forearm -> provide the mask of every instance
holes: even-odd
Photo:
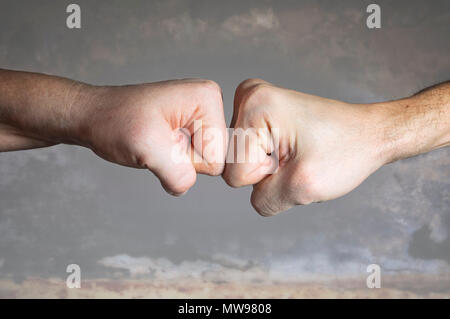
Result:
[[[396,160],[413,156],[450,145],[450,83],[446,82],[428,89],[424,90],[413,96],[399,100],[374,104],[370,105],[377,122],[377,126],[381,128],[379,132],[380,136],[380,151],[386,163],[392,162]]]
[[[0,70],[0,151],[5,151],[46,146],[61,143],[78,144],[78,136],[81,130],[84,116],[85,106],[91,86],[64,78],[34,73]]]

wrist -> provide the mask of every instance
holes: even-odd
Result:
[[[413,145],[423,142],[419,137],[417,133],[414,133],[413,112],[413,102],[410,97],[405,99],[370,104],[369,108],[372,118],[373,125],[376,127],[377,153],[382,165],[390,163],[400,159],[418,154]]]
[[[93,120],[98,112],[98,107],[104,103],[105,96],[104,93],[107,87],[84,84],[80,84],[73,96],[69,108],[69,116],[71,119],[71,124],[68,141],[69,144],[74,144],[86,147],[90,147],[92,136],[92,132]]]

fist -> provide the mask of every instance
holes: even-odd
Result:
[[[212,175],[220,175],[223,170],[227,141],[222,99],[220,87],[212,81],[195,79],[185,79],[145,84],[114,87],[93,87],[89,93],[90,107],[86,108],[82,129],[82,144],[90,148],[102,158],[115,163],[136,168],[146,168],[153,172],[159,179],[165,190],[173,195],[182,195],[195,183],[197,173]],[[213,136],[207,134],[209,127],[222,132]]]
[[[235,91],[234,110],[231,126],[236,129],[261,128],[275,133],[271,134],[272,143],[260,140],[268,138],[264,134],[250,140],[245,145],[245,161],[240,162],[227,158],[227,162],[223,175],[226,182],[233,187],[253,185],[251,203],[258,213],[264,216],[274,215],[295,205],[302,205],[334,199],[347,193],[356,187],[373,172],[385,163],[379,145],[380,125],[369,106],[346,103],[310,95],[278,87],[259,79],[250,79],[241,83]],[[230,143],[230,152],[238,153],[237,143]],[[253,157],[260,160],[248,161],[249,156],[255,153]]]

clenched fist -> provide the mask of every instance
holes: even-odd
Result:
[[[295,205],[301,205],[333,199],[350,192],[382,165],[389,162],[448,144],[449,133],[448,118],[448,94],[446,98],[446,121],[437,122],[433,130],[429,129],[420,117],[414,116],[415,112],[419,113],[427,98],[422,95],[393,102],[365,105],[351,104],[310,95],[278,87],[259,79],[250,79],[241,83],[236,90],[234,104],[234,113],[231,125],[234,129],[264,128],[278,133],[272,135],[273,142],[279,146],[268,150],[268,143],[260,138],[251,138],[245,146],[246,162],[227,161],[223,176],[228,185],[237,187],[254,184],[250,202],[260,214],[266,216],[274,215]],[[247,156],[255,152],[265,154],[265,159],[249,161]],[[431,119],[437,111],[436,108],[428,112]],[[230,148],[236,147],[237,143],[230,143]],[[267,167],[274,167],[273,171],[268,172]],[[414,142],[414,138],[420,138],[420,142]],[[420,133],[415,132],[416,127]]]
[[[266,216],[275,214],[296,205],[328,200],[347,194],[382,165],[403,158],[426,152],[450,144],[450,83],[443,83],[422,91],[413,96],[395,101],[362,105],[336,101],[281,88],[259,79],[245,80],[236,90],[232,123],[234,130],[228,149],[227,131],[224,119],[221,91],[217,84],[209,80],[191,79],[123,86],[93,86],[59,77],[35,73],[0,70],[0,152],[51,146],[59,143],[76,144],[87,147],[106,160],[135,168],[147,168],[156,174],[167,191],[174,195],[184,194],[195,182],[197,173],[220,175],[232,186],[254,185],[251,201],[257,212]]]
[[[81,135],[83,143],[104,159],[123,165],[139,168],[147,168],[157,175],[166,191],[174,195],[184,194],[195,182],[197,173],[212,175],[221,175],[223,168],[226,149],[226,128],[220,87],[212,81],[191,79],[118,87],[94,88],[95,92],[91,94],[90,108],[85,114],[85,126]],[[223,135],[208,137],[205,133],[211,128],[219,129]],[[202,134],[194,139],[194,134]],[[196,153],[198,160],[193,160]]]
[[[174,195],[180,195],[187,191],[195,182],[197,173],[213,175],[220,175],[223,170],[227,141],[221,89],[216,83],[208,80],[190,79],[122,86],[93,86],[57,77],[33,73],[0,70],[0,147],[0,151],[5,151],[47,146],[61,143],[78,144],[89,148],[102,158],[115,163],[136,168],[146,168],[156,174],[166,191]],[[210,127],[222,134],[207,134]]]

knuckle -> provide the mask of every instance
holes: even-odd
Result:
[[[301,205],[305,206],[311,204],[313,201],[309,195],[304,193],[301,193],[297,195],[295,203],[297,205]]]
[[[190,187],[182,185],[172,184],[168,185],[163,183],[161,183],[166,192],[171,195],[174,196],[178,197],[182,195],[188,191]]]
[[[231,166],[234,164],[227,164],[222,174],[222,176],[225,181],[230,187],[237,188],[241,187],[246,185],[245,181],[242,177],[242,174],[237,174],[236,169]]]
[[[248,78],[240,83],[236,89],[236,91],[241,91],[247,89],[252,86],[258,83],[260,83],[265,82],[261,79],[257,78]]]
[[[222,174],[224,170],[224,164],[222,163],[210,163],[212,164],[208,164],[206,175],[207,174],[211,176],[218,176]]]
[[[260,83],[253,86],[249,89],[246,92],[243,96],[241,104],[240,109],[244,111],[250,111],[262,107],[273,104],[273,100],[272,96],[273,96],[272,89],[270,85],[262,83]]]
[[[244,98],[245,99],[247,103],[256,102],[262,102],[270,98],[271,94],[271,87],[267,84],[263,83],[259,83],[254,85],[246,92],[246,94]]]
[[[185,193],[189,190],[190,186],[191,185],[181,184],[172,184],[169,188],[169,190],[170,194],[175,196],[179,196]]]
[[[264,197],[254,192],[251,197],[251,204],[258,214],[264,217],[269,217],[277,215],[281,210],[280,209],[277,205],[276,203],[275,203],[269,198]]]
[[[166,191],[168,193],[174,196],[178,196],[182,195],[188,191],[194,184],[196,180],[196,176],[195,173],[188,173],[184,175],[178,175],[168,176],[163,172],[159,171],[154,173],[159,176],[160,181],[162,186]]]
[[[226,175],[224,177],[224,179],[227,184],[228,185],[233,188],[239,188],[244,186],[245,184],[243,180],[239,178],[233,177],[225,177]]]
[[[252,78],[244,81],[240,83],[235,92],[234,103],[234,112],[232,126],[236,125],[236,122],[239,122],[239,118],[245,117],[244,118],[248,117],[252,110],[254,110],[256,106],[267,105],[271,103],[269,98],[271,94],[271,86],[269,83],[257,78]]]
[[[199,85],[199,90],[203,93],[208,94],[221,95],[222,93],[221,86],[220,88],[219,84],[214,81],[210,80],[202,80]]]

